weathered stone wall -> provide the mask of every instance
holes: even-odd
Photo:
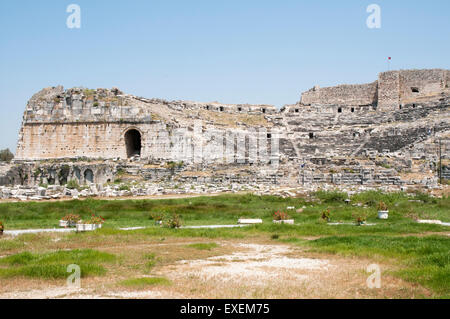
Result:
[[[316,88],[305,93],[301,103],[285,106],[279,111],[268,105],[229,105],[216,102],[210,103],[148,99],[125,94],[116,89],[89,90],[78,88],[65,90],[61,87],[48,88],[34,95],[27,105],[20,134],[15,161],[21,163],[31,160],[65,159],[69,163],[87,159],[109,159],[114,161],[130,159],[129,163],[138,162],[139,166],[123,166],[128,173],[150,180],[171,179],[174,172],[165,165],[170,162],[196,165],[198,171],[213,168],[215,174],[183,176],[185,180],[197,181],[200,177],[206,180],[244,181],[257,183],[267,181],[286,182],[299,181],[300,165],[305,165],[313,176],[308,180],[344,184],[385,183],[399,185],[399,176],[382,173],[372,167],[377,160],[377,156],[400,159],[409,158],[435,162],[437,153],[431,146],[438,137],[448,138],[450,127],[450,90],[446,88],[449,72],[444,69],[381,72],[377,82],[361,85],[345,85],[332,88]],[[32,171],[27,172],[14,167],[6,172],[0,171],[0,183],[36,184],[44,178],[53,183],[61,170],[52,168],[46,171],[47,177],[31,178]],[[112,164],[113,169],[92,171],[95,183],[107,181],[121,164]],[[336,165],[328,159],[343,159],[345,164],[357,173],[333,173],[326,170]],[[130,152],[130,132],[138,134],[139,152]],[[78,173],[80,183],[90,182],[83,176],[86,165],[68,174]],[[231,167],[253,166],[248,174],[236,173]],[[280,164],[275,173],[266,174],[264,166]],[[367,162],[360,167],[356,163],[344,161],[357,157]],[[450,147],[442,152],[448,159]],[[225,165],[227,171],[218,173]],[[372,177],[366,178],[368,169]]]
[[[399,72],[395,71],[385,72],[379,75],[378,86],[378,95],[377,106],[380,111],[388,111],[393,110],[397,108],[399,104],[400,95],[399,91],[400,85],[400,77]]]
[[[44,159],[67,158],[87,157],[94,158],[127,158],[126,146],[124,139],[124,135],[127,130],[136,129],[140,131],[143,137],[142,152],[145,154],[149,153],[149,140],[145,137],[153,135],[154,128],[151,124],[139,123],[90,123],[48,123],[44,124],[36,123],[25,124],[22,128],[20,134],[20,138],[16,153],[16,160],[33,159],[33,160]]]
[[[75,181],[80,185],[94,183],[103,184],[113,181],[116,171],[116,166],[112,163],[67,162],[50,163],[32,162],[23,163],[12,165],[6,174],[0,177],[0,185],[23,185],[34,186],[42,184],[51,185],[64,185],[71,181]]]
[[[425,96],[441,93],[445,88],[446,76],[447,70],[434,69],[432,70],[403,70],[399,72],[400,80],[399,78],[400,86],[400,103],[407,103],[415,99]]]
[[[449,71],[440,69],[432,69],[430,70],[407,70],[383,72],[379,74],[378,81],[369,84],[357,85],[343,85],[332,87],[321,88],[317,86],[302,94],[300,104],[307,105],[318,105],[325,107],[330,105],[351,107],[372,105],[377,106],[379,111],[391,111],[397,108],[402,104],[409,103],[414,100],[439,94],[443,92],[448,86]]]
[[[377,93],[377,81],[369,84],[355,85],[341,85],[333,87],[326,87],[324,88],[316,87],[302,94],[301,103],[307,105],[321,104],[322,105],[344,105],[348,106],[371,105],[376,103]]]

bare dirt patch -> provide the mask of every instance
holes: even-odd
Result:
[[[160,273],[178,283],[172,289],[188,298],[411,298],[430,295],[426,290],[409,284],[388,275],[383,275],[381,289],[369,289],[366,284],[367,278],[370,274],[366,272],[366,267],[374,262],[358,258],[344,258],[336,256],[313,255],[301,249],[285,245],[261,244],[249,244],[239,243],[231,245],[238,251],[231,254],[218,256],[197,260],[183,260],[178,262],[170,268],[161,269]],[[393,269],[388,265],[379,265],[384,269]]]
[[[365,283],[369,274],[365,269],[375,261],[356,257],[344,257],[308,252],[302,247],[278,243],[264,238],[215,240],[217,247],[210,250],[200,250],[187,246],[193,243],[209,243],[212,239],[184,238],[169,238],[164,240],[136,237],[120,242],[111,243],[99,241],[91,244],[98,250],[116,254],[118,258],[117,262],[107,266],[108,272],[105,276],[82,278],[82,288],[76,290],[66,287],[66,280],[41,280],[26,278],[3,278],[0,287],[0,298],[140,298],[315,298],[414,298],[431,296],[430,292],[419,286],[408,283],[389,275],[389,271],[395,270],[395,265],[380,264],[382,271],[382,289],[369,289]],[[171,281],[171,286],[150,286],[139,289],[123,287],[119,284],[123,279],[148,277],[149,276],[165,277]],[[61,236],[62,240],[57,242],[51,241],[47,243],[45,249],[71,249],[92,246],[84,241],[69,243],[61,235],[52,235],[52,239]],[[155,263],[150,268],[146,264],[149,253],[155,256]]]

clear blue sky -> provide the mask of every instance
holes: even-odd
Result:
[[[280,106],[298,101],[301,93],[315,85],[328,86],[343,83],[364,83],[376,80],[377,74],[387,69],[387,56],[393,56],[391,69],[422,68],[450,68],[450,1],[374,0],[321,1],[281,0],[206,0],[123,1],[115,0],[0,0],[0,149],[8,147],[14,151],[26,102],[33,94],[43,88],[60,84],[67,88],[77,86],[93,88],[117,86],[125,92],[147,97],[230,103],[266,103]],[[381,5],[382,29],[368,29],[366,7],[373,3]],[[71,2],[81,6],[81,29],[68,29],[66,8]]]

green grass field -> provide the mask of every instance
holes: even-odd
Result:
[[[389,261],[400,267],[393,275],[408,281],[419,284],[433,291],[437,297],[450,298],[450,246],[449,227],[417,223],[414,218],[437,219],[450,223],[450,197],[434,198],[424,194],[409,195],[404,193],[385,194],[371,191],[352,196],[350,204],[344,202],[348,194],[337,192],[318,192],[307,198],[281,198],[272,196],[234,195],[157,200],[119,200],[111,201],[91,199],[55,202],[0,203],[0,218],[6,229],[49,228],[58,227],[58,221],[67,214],[78,214],[87,219],[93,214],[102,216],[106,221],[103,228],[94,232],[64,234],[64,242],[75,242],[80,245],[100,243],[123,243],[131,240],[151,238],[161,239],[182,237],[197,238],[250,238],[254,236],[266,236],[276,241],[302,246],[314,252],[371,258],[375,261]],[[48,245],[49,237],[37,235],[23,235],[9,240],[0,240],[0,255],[9,255],[0,260],[0,277],[23,276],[46,278],[61,278],[67,275],[64,267],[68,262],[81,264],[86,270],[85,276],[105,274],[104,264],[115,260],[115,256],[101,253],[94,250],[75,250],[68,252],[28,251],[26,243],[31,239],[42,246]],[[184,225],[236,224],[240,217],[263,219],[264,224],[240,228],[206,229],[173,229],[157,226],[152,218],[156,214],[168,215],[179,214]],[[295,221],[295,225],[272,224],[272,216],[275,211],[286,211]],[[385,202],[389,209],[389,220],[377,220],[377,204],[380,200]],[[183,246],[187,249],[210,251],[218,246],[213,242]],[[139,278],[121,283],[130,286],[144,286],[158,283],[146,278]],[[344,225],[329,225],[321,219],[322,211],[330,209],[331,222],[349,223]],[[144,256],[143,264],[150,270],[156,263],[154,254]],[[358,226],[354,225],[356,216],[365,216],[373,226]],[[121,231],[118,227],[146,226],[145,230]],[[288,206],[303,208],[302,212],[287,210]]]

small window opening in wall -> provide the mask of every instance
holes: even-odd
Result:
[[[342,108],[338,108],[338,113],[342,113]]]
[[[210,110],[210,106],[209,105],[205,107],[207,108],[205,109]]]
[[[419,88],[415,87],[411,87],[411,91],[414,93],[419,93]]]
[[[399,109],[401,110],[402,109],[402,105],[399,105]]]
[[[238,107],[238,111],[241,112],[242,110],[242,108],[240,107]]]
[[[312,139],[314,138],[314,133],[309,133],[309,138]]]
[[[267,138],[269,139],[272,138],[272,134],[268,133],[270,134],[267,134]]]
[[[299,109],[295,109],[295,113],[299,113]]]
[[[351,110],[352,114],[353,113],[355,112],[355,108],[352,107]]]
[[[412,108],[416,108],[416,104],[411,105],[414,107]]]
[[[266,109],[263,108],[262,111],[262,113],[266,113]]]
[[[224,107],[220,106],[222,107],[219,107],[219,109],[222,113],[224,111]]]

